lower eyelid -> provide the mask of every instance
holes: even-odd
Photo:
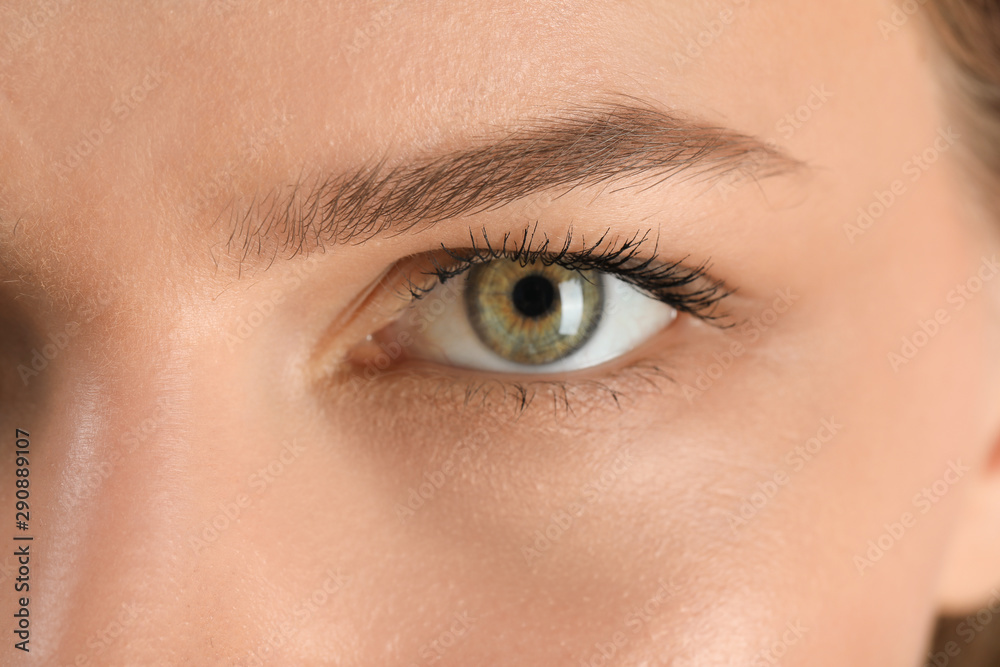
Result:
[[[393,410],[414,411],[436,410],[444,412],[491,411],[519,416],[542,409],[544,415],[573,414],[584,408],[588,417],[609,411],[618,413],[643,396],[652,394],[660,397],[676,388],[671,370],[654,359],[640,357],[622,366],[583,377],[551,378],[511,377],[479,374],[462,369],[451,369],[423,362],[409,363],[374,373],[365,373],[366,367],[355,368],[353,376],[341,379],[353,389],[349,400],[357,400],[373,406],[393,405]],[[335,386],[330,389],[339,394],[339,389]]]
[[[358,399],[373,405],[393,405],[402,409],[425,410],[491,410],[521,413],[543,408],[550,415],[586,409],[588,418],[593,410],[603,413],[609,410],[616,412],[651,394],[665,400],[657,409],[661,410],[670,405],[681,405],[682,393],[676,379],[684,369],[677,367],[677,361],[692,342],[691,338],[713,329],[701,325],[693,316],[681,314],[672,326],[662,331],[628,354],[601,365],[553,376],[499,374],[443,365],[432,362],[406,358],[405,350],[372,341],[358,348],[336,386],[349,386]]]

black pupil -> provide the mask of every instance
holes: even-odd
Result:
[[[536,318],[549,313],[556,300],[556,293],[555,288],[551,281],[540,275],[529,275],[516,283],[512,292],[513,307],[525,317]]]

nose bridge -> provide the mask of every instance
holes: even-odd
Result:
[[[85,399],[76,404],[76,420],[69,446],[67,465],[60,490],[63,494],[62,503],[69,510],[80,508],[121,486],[128,475],[117,474],[164,456],[171,448],[168,443],[178,439],[178,418],[180,398],[137,383],[115,386],[110,379],[82,390]],[[149,484],[146,491],[154,489],[156,484]]]
[[[203,661],[205,645],[219,655],[243,655],[279,630],[274,625],[295,617],[295,631],[313,621],[297,617],[302,596],[318,585],[310,572],[283,571],[284,544],[261,536],[279,535],[289,500],[306,505],[297,492],[296,477],[319,452],[309,439],[320,427],[271,407],[287,395],[278,381],[286,357],[273,351],[286,338],[262,325],[233,348],[225,334],[240,321],[242,300],[217,297],[216,284],[177,292],[166,286],[158,267],[152,264],[144,277],[131,272],[95,298],[93,286],[82,287],[49,310],[65,321],[41,325],[43,336],[70,321],[77,325],[28,387],[48,406],[37,418],[32,440],[43,453],[36,467],[38,511],[32,578],[32,656],[48,664],[183,664]],[[340,565],[337,558],[328,557],[322,562]]]
[[[155,345],[147,344],[124,328],[111,335],[100,331],[84,342],[88,349],[83,358],[72,360],[78,367],[70,370],[71,381],[60,385],[59,390],[70,409],[66,422],[67,434],[65,484],[60,486],[67,509],[81,508],[110,494],[127,490],[140,496],[157,493],[164,482],[182,482],[187,451],[192,379],[184,348],[169,343],[169,337],[159,337]],[[136,507],[120,508],[117,516],[126,518]],[[142,484],[129,484],[138,474]]]
[[[189,515],[193,482],[190,432],[191,374],[184,348],[131,336],[125,327],[115,336],[107,337],[104,332],[81,332],[76,349],[68,350],[65,360],[51,403],[60,409],[38,435],[39,448],[45,446],[46,473],[37,473],[39,493],[50,496],[43,506],[58,509],[54,516],[38,516],[39,534],[33,545],[39,555],[37,637],[43,637],[68,664],[99,664],[143,635],[154,633],[164,614],[182,602],[180,595],[164,596],[164,591],[177,590],[187,575],[188,564],[177,556],[181,533]]]
[[[40,554],[37,623],[32,636],[44,637],[57,664],[187,664],[210,642],[215,653],[236,655],[273,629],[265,608],[277,595],[290,605],[297,601],[298,588],[281,592],[273,573],[276,546],[255,542],[253,525],[271,525],[278,513],[270,501],[306,463],[304,446],[292,437],[264,438],[261,434],[275,425],[245,400],[248,364],[226,350],[212,314],[190,312],[178,303],[127,309],[124,297],[105,312],[110,321],[95,320],[92,327],[84,327],[53,369],[53,393],[47,400],[61,409],[42,435],[51,445],[46,455],[47,507],[60,508],[55,515],[44,517],[35,546]],[[117,314],[120,309],[132,312],[128,319]]]

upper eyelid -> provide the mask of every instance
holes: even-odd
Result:
[[[493,247],[485,229],[481,231],[483,242],[477,242],[474,231],[470,228],[470,246],[461,255],[457,249],[442,247],[444,253],[459,264],[455,267],[446,267],[431,256],[432,270],[421,272],[429,281],[436,278],[439,285],[466,272],[475,264],[493,260],[511,259],[511,253],[523,264],[536,260],[582,270],[596,270],[618,276],[642,290],[661,289],[660,294],[648,294],[677,309],[719,326],[728,328],[728,313],[719,312],[718,306],[737,290],[710,275],[708,262],[688,266],[684,260],[662,261],[657,258],[658,240],[653,241],[653,251],[645,255],[639,251],[649,240],[648,232],[637,232],[619,242],[617,237],[609,238],[610,230],[603,234],[596,243],[586,244],[579,250],[571,250],[573,235],[571,228],[561,245],[551,246],[549,238],[545,234],[537,235],[537,226],[530,231],[526,228],[520,235],[505,234],[501,243]],[[408,279],[407,288],[412,298],[419,299],[434,289],[435,285],[418,285]],[[508,248],[510,238],[519,238],[513,248]],[[536,238],[540,239],[535,247],[530,247]],[[555,252],[547,252],[549,247],[555,247]]]

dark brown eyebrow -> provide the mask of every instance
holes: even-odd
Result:
[[[626,187],[650,187],[669,178],[718,177],[745,169],[758,179],[803,166],[772,145],[733,130],[701,123],[629,98],[629,102],[576,107],[551,116],[528,120],[512,131],[473,143],[470,147],[417,156],[411,161],[390,166],[385,160],[331,176],[307,177],[276,189],[247,206],[231,208],[229,248],[245,261],[262,256],[272,259],[283,252],[291,255],[328,244],[363,242],[379,234],[404,232],[421,223],[433,223],[499,208],[538,192],[559,188],[571,189],[632,179]]]

